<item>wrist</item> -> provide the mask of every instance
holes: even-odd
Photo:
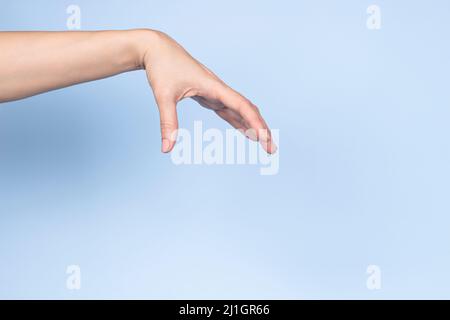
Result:
[[[137,29],[128,31],[132,33],[134,57],[134,59],[137,69],[145,69],[149,63],[151,59],[152,53],[156,51],[158,43],[160,43],[163,36],[161,32],[155,30],[147,29]]]

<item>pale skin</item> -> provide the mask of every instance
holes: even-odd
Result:
[[[161,152],[170,152],[174,147],[178,125],[176,105],[183,98],[192,98],[204,107],[210,109],[237,129],[244,133],[248,138],[259,141],[264,149],[269,153],[274,153],[276,148],[267,125],[256,106],[249,100],[228,86],[212,72],[194,58],[174,40],[162,32],[146,29],[118,31],[48,32],[0,32],[0,103],[24,98],[44,92],[106,77],[129,71],[144,69],[153,92],[160,113],[161,139]]]

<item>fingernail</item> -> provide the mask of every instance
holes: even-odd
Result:
[[[271,142],[271,154],[277,153],[276,152],[278,149],[277,145],[275,143]]]
[[[260,143],[263,148],[267,153],[271,153],[269,148],[269,144],[267,140],[260,140]]]
[[[256,130],[250,129],[249,129],[245,131],[246,136],[251,140],[253,141],[257,141],[258,140],[257,135],[255,131]]]
[[[161,150],[164,154],[165,153],[169,152],[170,148],[170,143],[169,139],[164,138],[163,140],[162,138],[162,145]]]

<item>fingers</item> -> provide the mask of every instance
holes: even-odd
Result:
[[[232,89],[226,86],[221,86],[218,90],[218,99],[227,107],[238,114],[242,117],[247,128],[253,129],[258,140],[267,153],[274,153],[277,148],[271,137],[270,130],[255,105],[254,105],[248,100]]]
[[[226,107],[221,110],[214,111],[219,115],[219,116],[248,138],[254,141],[257,141],[257,137],[253,130],[251,130],[247,126],[244,120],[239,114],[234,111]]]
[[[176,135],[178,127],[178,122],[176,108],[176,103],[170,100],[161,100],[157,102],[158,106],[160,115],[161,139],[162,137],[161,151],[164,153],[170,152],[173,148],[175,144],[176,140]]]
[[[213,110],[217,115],[226,121],[232,126],[250,139],[256,141],[257,139],[255,134],[249,131],[247,126],[243,118],[235,111],[231,109],[226,107],[219,101],[209,100],[199,96],[197,96],[192,98],[205,108]]]
[[[247,130],[245,123],[241,117],[230,109],[226,108],[224,108],[219,110],[215,110],[216,114],[226,121],[236,129],[243,130]]]

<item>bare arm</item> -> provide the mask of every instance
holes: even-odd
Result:
[[[124,31],[61,32],[0,32],[0,102],[16,100],[54,89],[60,88],[83,82],[100,79],[124,72],[141,69],[145,69],[160,112],[162,143],[162,152],[168,152],[173,149],[176,130],[178,126],[176,107],[177,102],[190,96],[203,106],[214,111],[234,127],[246,132],[247,137],[258,139],[266,150],[271,153],[277,148],[272,142],[270,131],[258,110],[250,101],[229,87],[204,66],[193,58],[175,41],[163,33],[151,30],[128,30]]]

